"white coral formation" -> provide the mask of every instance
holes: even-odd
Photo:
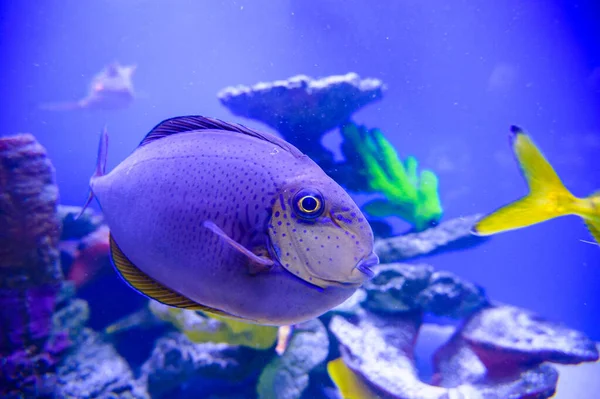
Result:
[[[361,108],[381,98],[386,89],[385,83],[378,79],[370,78],[362,79],[357,73],[348,73],[344,75],[337,75],[316,79],[303,75],[298,75],[285,80],[278,80],[271,82],[261,82],[251,86],[238,85],[225,88],[218,93],[219,101],[235,115],[259,121],[273,128],[308,155],[322,156],[323,149],[319,147],[320,138],[328,131],[336,128],[351,119],[352,115]]]
[[[351,72],[344,75],[335,75],[319,79],[314,79],[306,75],[300,74],[292,77],[286,80],[278,80],[271,82],[260,82],[251,86],[240,85],[228,87],[220,91],[217,95],[219,99],[225,99],[229,97],[239,96],[243,94],[252,95],[257,95],[268,91],[280,89],[290,90],[295,89],[302,89],[308,94],[312,94],[316,91],[323,90],[330,90],[344,84],[349,85],[362,92],[369,91],[385,91],[387,88],[380,79],[371,78],[361,79],[357,73]]]

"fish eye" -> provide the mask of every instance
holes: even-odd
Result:
[[[305,219],[313,219],[320,216],[323,212],[324,208],[323,199],[322,195],[317,190],[311,190],[305,189],[300,191],[294,196],[294,200],[293,202],[295,211],[298,216]]]

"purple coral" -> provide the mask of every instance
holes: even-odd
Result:
[[[0,139],[0,238],[0,333],[0,392],[7,395],[10,390],[22,392],[39,392],[42,387],[42,376],[57,363],[59,353],[69,346],[65,336],[52,336],[52,316],[63,276],[60,267],[57,246],[60,234],[60,223],[56,213],[58,196],[54,175],[54,170],[43,147],[28,133]]]

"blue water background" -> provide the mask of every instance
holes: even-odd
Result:
[[[433,169],[440,177],[441,195],[447,218],[489,211],[524,194],[526,189],[508,145],[508,126],[516,123],[529,130],[569,188],[579,196],[600,189],[600,72],[593,73],[600,65],[600,7],[591,1],[419,1],[415,0],[339,1],[327,0],[181,1],[86,1],[65,0],[39,2],[3,1],[0,6],[0,135],[31,131],[46,146],[56,168],[62,203],[81,205],[87,194],[87,182],[93,170],[100,127],[107,123],[110,133],[109,168],[124,159],[153,125],[166,118],[190,113],[211,116],[269,130],[257,122],[234,117],[216,98],[216,93],[225,86],[283,79],[301,73],[316,77],[353,72],[382,79],[389,87],[384,99],[355,114],[356,122],[383,129],[402,156],[415,155],[423,166]],[[581,220],[575,217],[566,217],[529,228],[497,236],[483,246],[466,251],[440,255],[426,260],[437,268],[450,270],[485,287],[491,298],[530,309],[581,330],[600,341],[600,249],[580,240],[591,240]],[[141,98],[130,108],[121,111],[54,113],[37,109],[41,102],[77,99],[85,95],[89,79],[105,65],[113,60],[139,65],[133,79]],[[326,136],[328,146],[340,144],[336,132]]]

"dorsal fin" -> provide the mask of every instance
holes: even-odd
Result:
[[[267,141],[291,153],[296,157],[301,157],[306,156],[294,146],[282,139],[271,134],[259,132],[242,125],[226,122],[216,119],[195,115],[185,116],[176,117],[164,120],[153,128],[140,143],[139,148],[149,143],[171,135],[202,130],[220,130],[245,134],[263,140]]]

